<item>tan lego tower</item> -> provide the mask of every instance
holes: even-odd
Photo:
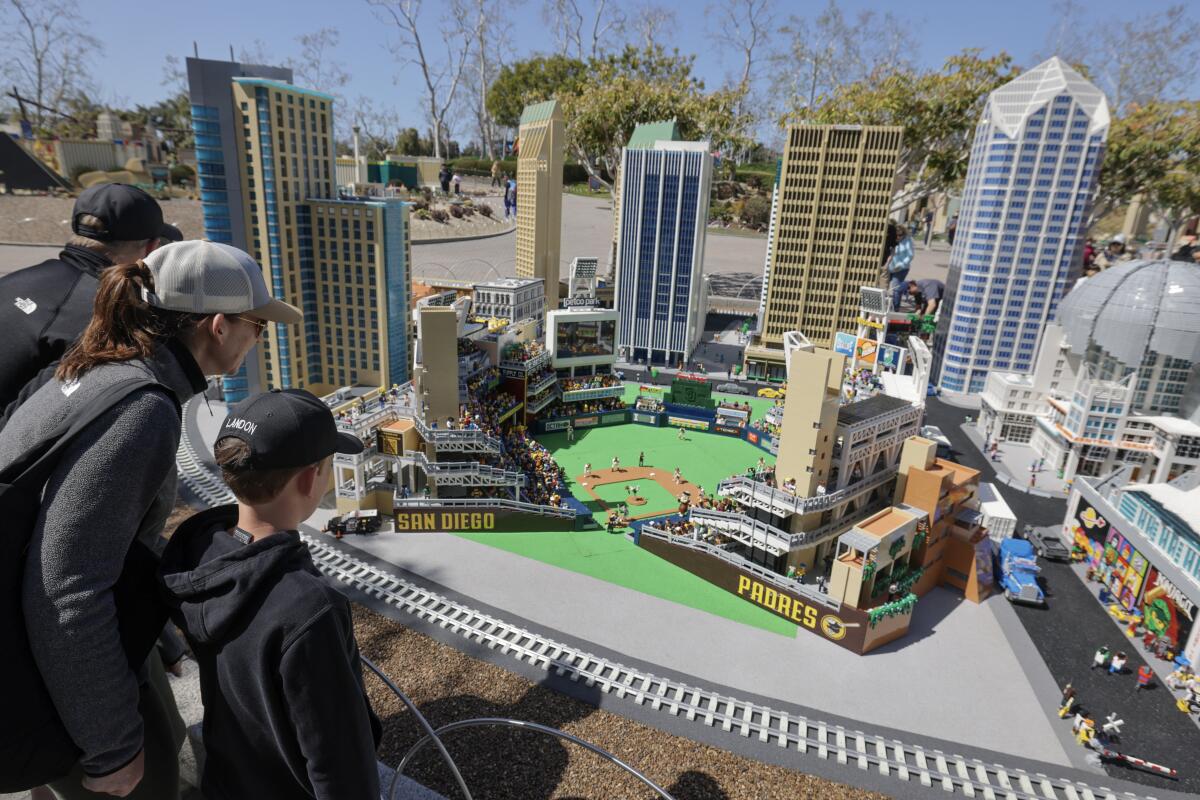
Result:
[[[816,347],[812,352],[797,349],[791,353],[790,376],[784,410],[783,429],[776,465],[776,481],[778,486],[793,478],[796,483],[796,496],[809,497],[817,494],[817,486],[827,486],[832,463],[833,435],[837,425],[845,356]]]
[[[835,332],[856,330],[861,285],[881,285],[884,247],[903,129],[898,127],[792,125],[788,129],[777,194],[776,223],[773,230],[760,340],[755,343],[761,349],[782,348],[783,334],[798,329],[817,347],[832,347]],[[780,363],[784,354],[767,359]]]
[[[452,306],[426,306],[417,308],[418,341],[414,376],[417,410],[426,423],[444,427],[448,418],[457,421],[459,417],[459,400],[457,354],[458,313]]]
[[[527,106],[522,113],[519,130],[519,151],[517,175],[516,275],[522,278],[543,278],[547,309],[558,309],[560,270],[559,266],[562,214],[562,175],[565,138],[562,114],[555,99]]]

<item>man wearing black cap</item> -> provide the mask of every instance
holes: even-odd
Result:
[[[0,422],[5,417],[5,409],[22,395],[22,390],[47,367],[57,362],[90,321],[100,273],[105,267],[135,261],[153,251],[162,240],[173,239],[180,231],[164,224],[161,208],[151,196],[134,187],[121,184],[104,184],[84,190],[75,203],[71,224],[73,235],[57,257],[0,278],[0,403]]]
[[[321,578],[296,530],[314,512],[329,487],[333,453],[360,454],[364,445],[352,435],[338,431],[332,413],[318,398],[302,390],[275,390],[241,401],[224,421],[214,449],[215,459],[239,503],[203,511],[178,527],[162,556],[163,583],[174,621],[183,629],[200,666],[206,760],[201,789],[208,800],[260,797],[379,800],[375,754],[382,730],[364,691],[348,601]]]

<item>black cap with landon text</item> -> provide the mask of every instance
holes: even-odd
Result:
[[[292,389],[282,390],[276,389],[244,400],[234,407],[223,423],[217,440],[229,436],[243,440],[250,448],[251,456],[248,466],[253,469],[278,469],[301,468],[314,464],[335,453],[358,454],[364,450],[362,442],[353,435],[338,431],[332,412],[319,398],[304,390]]]

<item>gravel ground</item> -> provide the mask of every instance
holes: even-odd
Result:
[[[13,195],[0,195],[0,242],[27,244],[61,244],[70,236],[69,223],[75,198],[64,197]],[[493,208],[493,215],[490,219],[480,214],[460,220],[452,219],[445,223],[412,218],[412,240],[466,237],[503,231],[512,226],[503,219],[503,202],[498,196],[471,198],[476,205],[486,202]],[[200,201],[184,199],[162,201],[165,220],[181,229],[186,239],[204,238]]]
[[[61,244],[70,236],[69,222],[75,198],[25,195],[0,195],[0,242],[20,243]],[[160,201],[163,208],[165,222],[178,226],[188,240],[202,238],[203,232],[200,203],[195,200],[174,199],[167,201]]]
[[[382,668],[412,699],[435,727],[457,720],[487,716],[520,719],[559,728],[611,752],[664,787],[679,800],[717,800],[790,798],[882,798],[875,794],[770,765],[762,764],[636,723],[535,684],[495,666],[481,662],[361,607],[354,607],[356,633],[362,653]],[[578,747],[539,735],[491,728],[455,731],[445,739],[475,797],[485,800],[573,798],[653,797],[653,793],[622,770]],[[402,705],[376,677],[365,678],[374,708],[384,723],[384,738],[378,757],[393,767],[418,737],[418,725]],[[451,779],[431,746],[415,759],[406,774],[449,797],[457,795]]]

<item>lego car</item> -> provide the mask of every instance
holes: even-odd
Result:
[[[745,395],[749,393],[749,390],[742,386],[736,383],[724,383],[716,386],[715,389],[718,392],[732,394]]]
[[[364,534],[377,532],[380,528],[382,520],[377,510],[360,510],[341,516],[331,517],[322,530],[333,534],[338,538],[346,534]]]
[[[1026,539],[1009,538],[1001,543],[997,558],[999,562],[998,579],[1007,600],[1041,606],[1045,604],[1044,594],[1037,580],[1040,569],[1037,565],[1033,547]]]
[[[786,389],[781,388],[779,389],[768,387],[766,388],[758,389],[757,396],[761,398],[774,399],[784,398],[786,395]]]
[[[1070,562],[1072,556],[1069,549],[1055,534],[1045,531],[1032,528],[1027,531],[1026,537],[1033,546],[1038,556],[1050,560],[1065,562]]]

